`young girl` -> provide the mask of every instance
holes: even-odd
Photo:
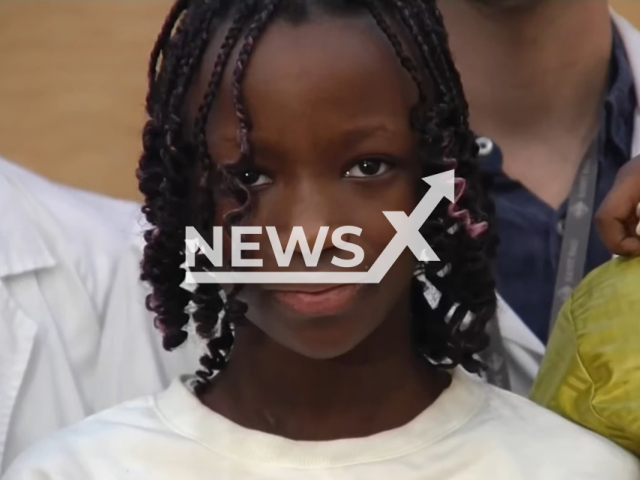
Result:
[[[88,480],[313,479],[480,480],[640,479],[638,463],[611,443],[513,395],[489,386],[469,373],[481,371],[479,355],[487,345],[486,327],[496,308],[489,254],[492,246],[488,204],[482,197],[476,168],[474,137],[468,125],[466,104],[437,9],[432,0],[179,0],[171,11],[152,54],[143,152],[139,170],[140,187],[146,198],[144,210],[153,228],[148,232],[142,276],[155,288],[149,302],[167,349],[178,348],[186,339],[190,319],[209,350],[196,377],[179,379],[163,394],[125,404],[97,415],[28,451],[7,473],[6,480]],[[185,227],[194,225],[211,244],[213,226],[275,226],[284,246],[294,226],[302,227],[309,245],[342,226],[357,226],[362,233],[342,238],[362,248],[363,262],[350,270],[365,271],[375,262],[397,232],[383,212],[412,212],[429,187],[421,179],[456,167],[455,203],[441,202],[420,230],[439,258],[439,262],[421,262],[406,248],[379,284],[345,285],[280,284],[200,285],[193,293],[183,288]],[[331,261],[353,257],[326,240],[315,267],[305,266],[303,249],[297,243],[288,270],[345,271]],[[275,254],[261,235],[256,250],[244,251],[243,258],[262,259],[261,271],[279,270]],[[231,245],[227,229],[224,251],[228,263]],[[200,254],[197,268],[213,270]]]

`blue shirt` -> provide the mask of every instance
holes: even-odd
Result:
[[[496,206],[497,233],[499,237],[498,258],[495,266],[498,292],[540,340],[546,343],[562,240],[561,234],[567,206],[567,201],[556,211],[525,188],[522,184],[507,177],[502,170],[502,155],[499,148],[494,145],[493,149],[480,157],[481,168],[492,180],[492,193]],[[599,158],[594,212],[612,187],[618,170],[630,159],[636,98],[632,73],[621,38],[614,25],[613,34],[613,50],[611,59],[608,88],[605,100],[603,120],[599,134],[604,144],[603,153]],[[592,226],[590,234],[584,275],[612,257]]]

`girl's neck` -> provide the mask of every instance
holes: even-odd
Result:
[[[396,318],[386,322],[365,341],[346,355],[330,360],[315,360],[301,356],[276,343],[251,324],[237,328],[233,356],[225,370],[218,376],[201,399],[205,405],[242,426],[297,440],[326,440],[361,437],[398,427],[409,422],[433,402],[446,387],[449,380],[447,375],[441,374],[415,355],[410,342],[408,314],[404,323]]]

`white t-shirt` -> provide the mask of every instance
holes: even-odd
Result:
[[[369,480],[373,479],[422,480],[640,480],[640,462],[607,440],[577,426],[519,396],[497,389],[456,370],[450,387],[429,408],[403,427],[362,438],[319,442],[295,441],[241,427],[204,407],[185,385],[186,378],[174,382],[169,389],[158,395],[129,402],[95,415],[75,426],[60,432],[27,451],[10,468],[3,480],[200,480],[208,478],[219,480]]]

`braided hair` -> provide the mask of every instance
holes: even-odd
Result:
[[[139,187],[145,198],[143,211],[152,228],[147,231],[141,278],[151,284],[153,291],[146,304],[155,315],[155,326],[162,332],[164,349],[171,350],[186,342],[188,325],[192,319],[196,332],[206,343],[208,354],[202,357],[196,390],[203,388],[216,372],[224,368],[234,342],[234,326],[245,319],[246,305],[236,299],[237,289],[226,295],[217,284],[200,284],[193,293],[180,287],[185,279],[185,226],[195,226],[206,241],[211,242],[213,218],[216,202],[211,185],[216,184],[235,197],[242,207],[225,217],[225,225],[236,222],[250,210],[252,196],[237,178],[237,172],[252,162],[250,141],[251,119],[244,102],[242,86],[249,59],[260,36],[276,16],[292,22],[304,22],[315,8],[334,15],[369,14],[388,40],[399,61],[418,87],[419,99],[410,113],[411,126],[420,139],[419,159],[424,177],[456,167],[456,198],[452,206],[439,205],[420,230],[442,262],[419,262],[412,286],[412,340],[418,353],[435,366],[462,366],[469,371],[479,373],[483,367],[479,355],[488,345],[487,323],[496,315],[495,287],[490,265],[495,246],[492,224],[493,207],[483,193],[476,160],[477,147],[468,122],[468,106],[448,46],[447,34],[434,0],[177,0],[167,17],[152,52],[148,74],[149,90],[146,102],[147,121],[143,133],[143,151],[137,172]],[[240,48],[232,73],[233,102],[240,125],[240,160],[229,166],[216,166],[207,144],[206,131],[208,116],[235,47]],[[206,48],[225,22],[229,23],[188,139],[185,133],[182,115],[186,94],[200,65]],[[402,28],[415,50],[409,55],[395,30]],[[208,270],[204,255],[196,255],[196,269]],[[437,299],[425,297],[425,291],[437,292]],[[428,187],[420,186],[422,196]]]

